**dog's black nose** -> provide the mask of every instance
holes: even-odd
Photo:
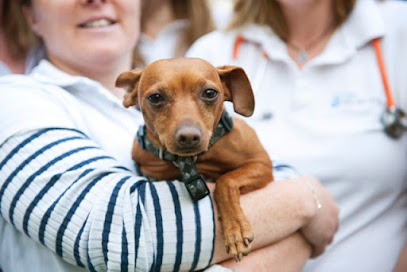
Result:
[[[178,129],[175,134],[175,137],[177,145],[181,148],[194,148],[198,146],[200,144],[201,140],[201,133],[200,129],[194,126],[185,126]]]

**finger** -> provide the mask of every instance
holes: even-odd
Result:
[[[315,246],[313,249],[313,251],[311,255],[311,258],[315,258],[321,255],[325,252],[325,247],[326,246],[322,247]]]

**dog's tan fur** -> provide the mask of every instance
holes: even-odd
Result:
[[[127,88],[128,92],[123,105],[127,107],[134,105],[139,107],[143,115],[147,129],[147,138],[158,148],[166,148],[169,152],[182,156],[198,155],[196,165],[199,171],[204,177],[216,179],[215,199],[222,224],[226,247],[230,254],[237,260],[250,252],[252,239],[254,235],[250,225],[240,206],[240,195],[265,186],[268,182],[272,181],[272,163],[267,153],[260,143],[254,131],[241,119],[233,118],[234,126],[231,132],[225,134],[221,139],[208,149],[209,142],[224,110],[223,101],[233,101],[234,110],[241,115],[250,116],[254,110],[254,98],[250,83],[243,69],[235,66],[225,66],[216,68],[204,60],[188,58],[160,60],[149,65],[143,70],[134,70],[122,73],[115,82],[117,87]],[[149,177],[163,180],[176,179],[180,177],[179,170],[170,162],[161,160],[148,151],[141,149],[135,139],[132,153],[133,159],[140,163],[142,172]],[[177,136],[178,131],[186,128],[187,134],[191,129],[199,134],[199,144],[188,149],[180,147]],[[209,89],[218,91],[218,97],[213,101],[206,101],[202,94]],[[162,104],[156,105],[149,100],[149,96],[158,94],[165,100]]]

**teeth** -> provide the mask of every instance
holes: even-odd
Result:
[[[106,19],[99,19],[101,20],[97,20],[89,22],[83,25],[85,27],[102,27],[107,26],[112,24],[113,23]]]

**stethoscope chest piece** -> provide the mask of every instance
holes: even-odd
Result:
[[[407,131],[407,117],[405,112],[401,109],[397,107],[390,107],[386,109],[386,110],[383,114],[381,120],[384,126],[384,129],[387,135],[395,139],[400,138],[403,133],[403,132]]]

